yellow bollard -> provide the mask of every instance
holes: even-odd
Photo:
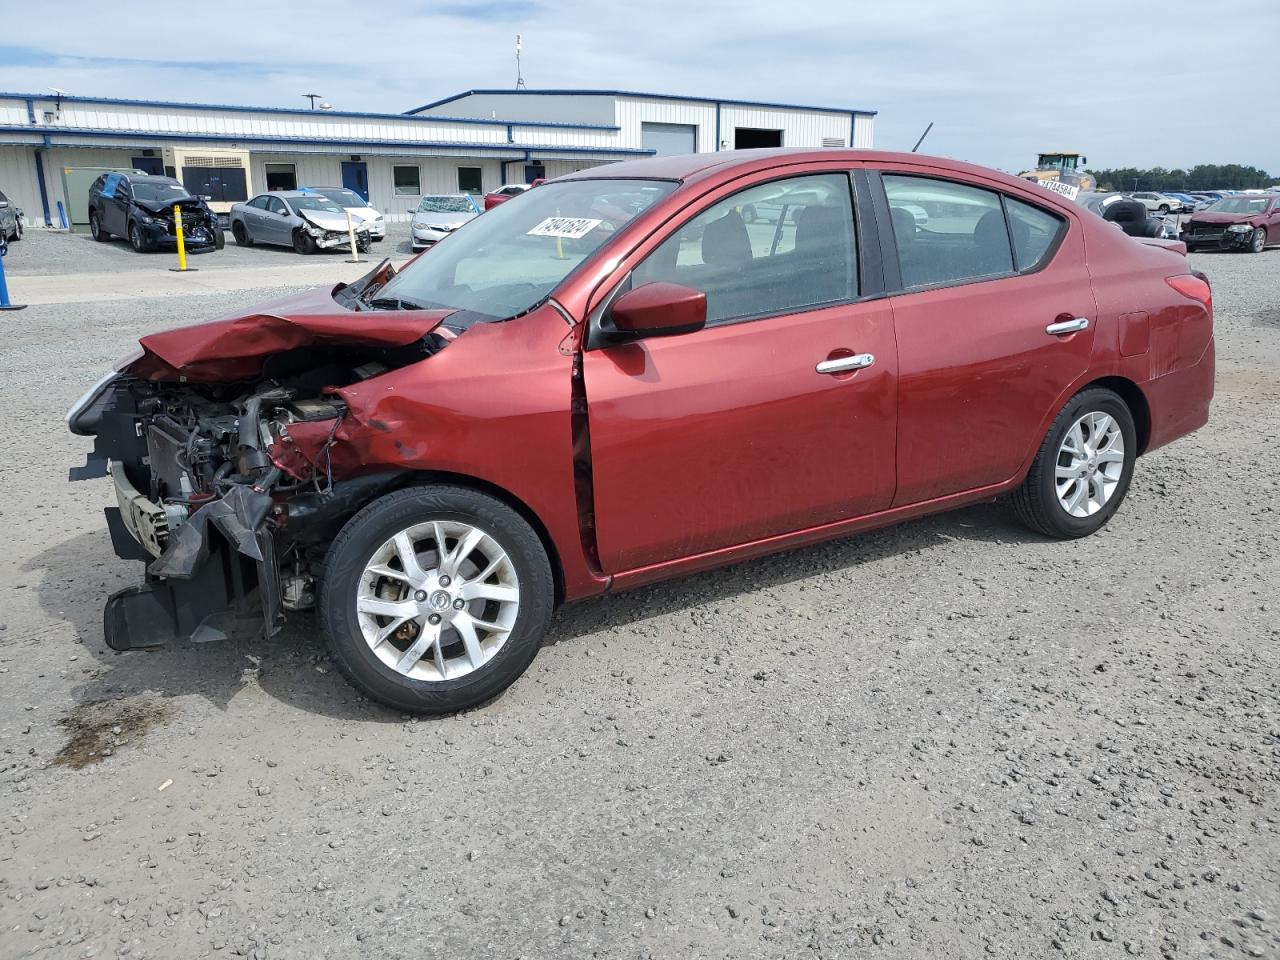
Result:
[[[174,210],[174,218],[179,267],[170,269],[171,272],[194,272],[196,268],[187,267],[182,219],[181,208],[175,205]]]

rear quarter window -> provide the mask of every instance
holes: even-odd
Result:
[[[1028,203],[1006,197],[1005,202],[1012,237],[1016,268],[1020,273],[1039,268],[1050,257],[1067,225],[1062,219]]]

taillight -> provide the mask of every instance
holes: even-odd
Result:
[[[1208,309],[1212,310],[1212,293],[1208,278],[1198,271],[1192,274],[1180,275],[1167,278],[1166,282],[1176,291],[1186,297],[1201,303]]]

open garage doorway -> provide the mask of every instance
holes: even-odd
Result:
[[[734,149],[746,149],[779,147],[783,145],[782,130],[736,127],[735,132]]]

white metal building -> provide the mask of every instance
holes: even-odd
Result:
[[[473,90],[402,113],[392,114],[124,100],[88,97],[0,93],[0,189],[25,210],[30,224],[60,225],[59,203],[69,210],[77,198],[64,197],[64,170],[88,167],[136,168],[180,177],[194,193],[222,189],[228,202],[266,190],[310,186],[346,185],[362,193],[390,218],[404,218],[424,193],[490,190],[505,182],[524,182],[631,157],[776,145],[811,147],[872,147],[874,111],[827,108],[599,90]]]

